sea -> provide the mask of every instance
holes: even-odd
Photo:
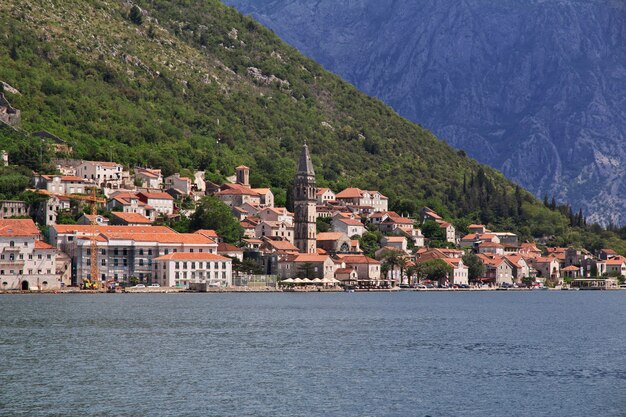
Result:
[[[0,416],[503,416],[626,416],[626,291],[493,291],[487,292],[311,293],[130,294],[0,295]]]

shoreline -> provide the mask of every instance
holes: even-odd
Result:
[[[111,293],[105,291],[91,290],[83,290],[73,287],[55,290],[4,290],[0,291],[0,295],[50,294],[54,295],[69,294],[75,295],[78,294],[149,294],[198,294],[251,293],[255,294],[264,293],[341,293],[348,292],[341,289],[308,289],[286,290],[268,287],[258,288],[235,287],[210,289],[206,291],[194,291],[180,288],[130,289],[121,292]],[[389,293],[412,292],[451,292],[455,293],[472,292],[538,292],[549,291],[553,292],[570,291],[580,291],[578,290],[563,290],[559,288],[550,288],[543,290],[539,290],[528,288],[511,288],[507,289],[493,288],[471,288],[467,289],[457,288],[458,289],[448,288],[418,289],[416,288],[407,289],[393,288],[395,289],[356,289],[349,292],[360,293]],[[613,291],[626,290],[626,288],[609,288],[611,289],[591,290],[581,290],[584,291]]]

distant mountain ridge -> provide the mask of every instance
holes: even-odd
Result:
[[[469,155],[498,169],[539,196],[553,195],[585,210],[590,220],[602,223],[626,224],[626,3],[619,1],[505,1],[469,0],[465,1],[403,0],[384,2],[377,0],[334,1],[282,0],[226,0],[229,4],[254,17],[277,32],[283,39],[366,92],[382,99],[404,116],[427,127],[454,146],[467,151]]]

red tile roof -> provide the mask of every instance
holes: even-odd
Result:
[[[339,258],[347,264],[380,264],[380,262],[374,259],[368,257],[364,255],[337,255]]]
[[[141,214],[137,213],[114,212],[110,213],[115,217],[116,217],[128,223],[132,223],[151,224],[152,222],[151,220]]]
[[[169,194],[165,192],[139,192],[141,193],[137,193],[137,196],[142,196],[146,198],[147,199],[156,199],[173,200],[173,197]]]
[[[217,251],[220,252],[242,252],[244,251],[240,248],[231,244],[225,243],[218,243]]]
[[[36,240],[35,243],[35,249],[55,249],[55,247],[51,245],[40,240]]]
[[[0,219],[0,236],[5,237],[11,237],[36,236],[40,234],[39,230],[35,224],[31,219]]]

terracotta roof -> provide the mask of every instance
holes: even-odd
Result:
[[[573,265],[571,265],[567,267],[561,269],[561,271],[567,272],[568,271],[579,271],[580,269],[580,268]]]
[[[603,252],[608,255],[617,254],[613,249],[607,248],[605,248],[601,250]]]
[[[272,191],[271,190],[270,188],[254,188],[252,190],[260,194],[266,194]]]
[[[468,227],[468,229],[477,228],[485,228],[485,225],[479,224],[470,224]]]
[[[358,220],[349,218],[345,218],[341,217],[342,218],[338,218],[337,220],[347,225],[354,226],[364,226],[362,222]]]
[[[503,248],[504,246],[498,243],[490,242],[491,241],[486,241],[478,245],[482,248],[484,247]]]
[[[324,262],[329,259],[329,256],[325,255],[307,254],[299,254],[295,256],[294,262],[301,262],[305,263],[310,262]]]
[[[213,239],[218,239],[219,237],[215,230],[207,229],[201,229],[194,232],[195,233],[200,234],[206,237]]]
[[[347,188],[336,194],[336,198],[340,199],[345,198],[360,198],[361,196],[362,191],[360,189],[356,188]]]
[[[145,242],[154,242],[161,243],[182,244],[207,245],[211,246],[216,245],[214,241],[202,235],[193,233],[143,233],[113,232],[102,232],[101,234],[108,240],[127,240]]]
[[[291,242],[284,240],[277,240],[267,239],[265,242],[266,244],[276,250],[283,251],[298,251],[298,248],[291,243]]]
[[[382,239],[384,239],[388,242],[393,242],[400,243],[407,240],[406,239],[406,238],[402,236],[386,236]]]
[[[331,188],[318,188],[316,192],[316,195],[319,196],[327,192],[327,191],[331,191],[331,192],[333,191],[329,189]]]
[[[250,168],[244,165],[239,165],[241,166],[236,167],[236,169],[248,169]]]
[[[440,228],[446,228],[450,226],[451,224],[445,221],[441,220],[436,220],[436,223],[439,224]]]
[[[345,233],[339,232],[322,232],[317,234],[317,241],[335,241],[343,237],[346,237]]]
[[[173,197],[169,194],[165,192],[141,192],[136,194],[138,195],[136,196],[142,196],[148,199],[158,199],[173,200]]]
[[[126,222],[131,223],[151,224],[152,222],[151,220],[139,213],[112,212],[111,214],[116,217]]]
[[[5,237],[32,236],[36,236],[40,234],[39,230],[35,224],[31,219],[0,219],[0,236]]]
[[[51,245],[40,240],[36,240],[34,245],[35,249],[55,249],[55,247]]]
[[[473,241],[480,238],[480,235],[475,233],[471,233],[462,237],[461,241]]]
[[[103,166],[114,167],[121,165],[113,162],[99,161],[82,161],[82,164],[91,164]]]
[[[343,261],[348,264],[380,264],[380,262],[374,259],[368,257],[364,255],[338,255],[339,258]]]
[[[225,243],[219,243],[217,249],[218,252],[242,252],[244,251],[240,248],[231,244]]]
[[[605,261],[607,266],[608,265],[618,266],[623,264],[626,263],[626,258],[619,256],[618,256],[611,259]]]
[[[339,268],[335,271],[337,275],[338,274],[351,274],[354,270],[355,269],[349,268]]]
[[[262,244],[263,242],[263,241],[259,239],[255,239],[253,238],[251,239],[243,239],[241,240],[247,243],[256,244]]]
[[[102,232],[113,233],[146,234],[178,234],[173,230],[164,226],[122,226],[100,225],[54,225],[50,227],[57,231],[56,232],[60,234],[75,233],[80,232],[90,234],[93,230],[97,233],[104,233]]]
[[[176,252],[154,258],[155,261],[193,261],[197,260],[204,261],[232,261],[230,258],[210,253],[204,252]]]

